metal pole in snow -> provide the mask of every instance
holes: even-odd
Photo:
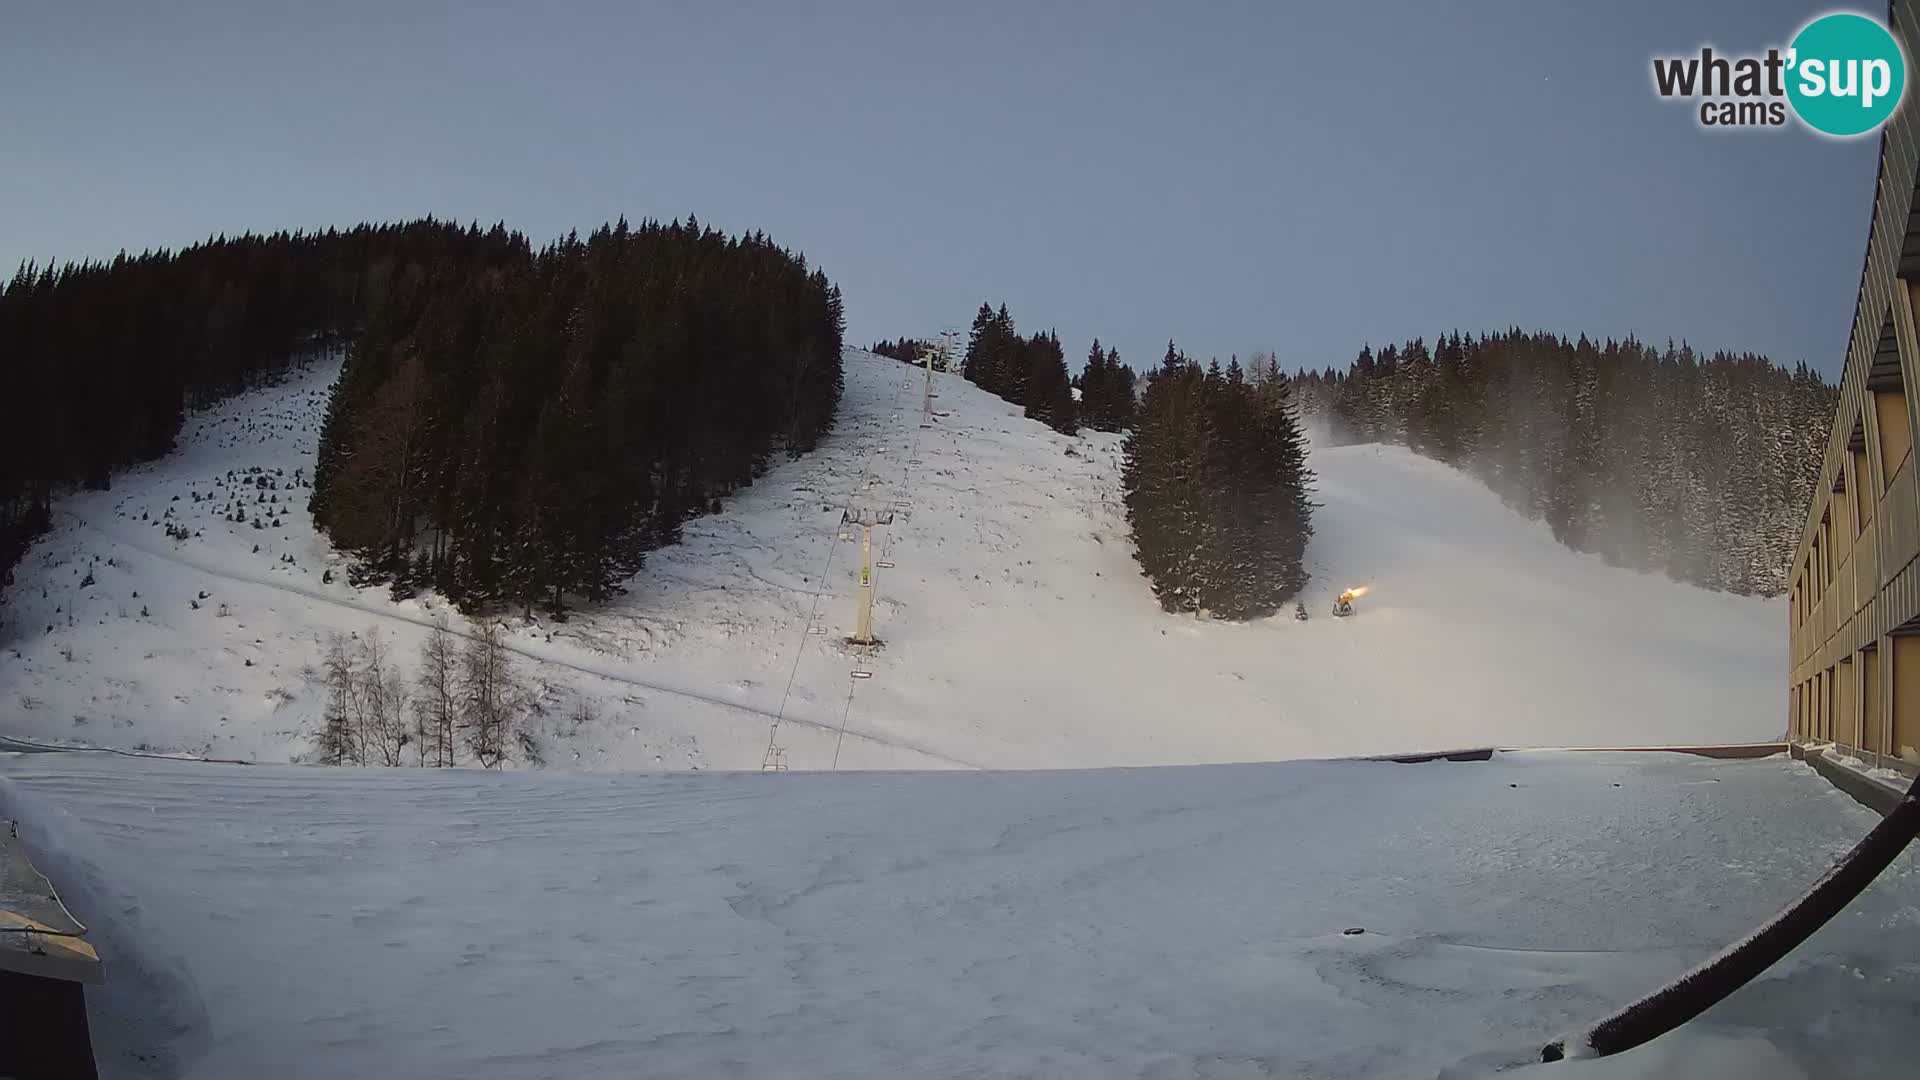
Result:
[[[871,618],[872,592],[871,539],[873,524],[863,522],[862,549],[862,563],[856,615],[856,628],[852,639],[856,644],[867,645],[872,643]]]

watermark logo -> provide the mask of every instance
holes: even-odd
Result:
[[[1851,137],[1878,131],[1902,102],[1906,86],[1906,59],[1898,42],[1882,23],[1863,14],[1837,11],[1817,18],[1802,27],[1785,49],[1771,47],[1763,54],[1727,56],[1704,46],[1697,55],[1656,57],[1652,60],[1654,88],[1661,98],[1697,101],[1697,122],[1707,128],[1784,127],[1790,114],[1815,131],[1831,137]]]

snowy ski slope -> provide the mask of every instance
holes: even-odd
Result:
[[[1062,437],[952,375],[935,375],[937,420],[921,426],[922,372],[853,350],[839,427],[815,454],[779,466],[717,515],[690,523],[684,544],[657,554],[615,606],[556,624],[510,620],[509,637],[545,706],[532,723],[546,764],[591,769],[759,768],[771,743],[792,768],[1059,767],[1222,762],[1395,752],[1471,745],[1630,745],[1770,739],[1783,732],[1784,607],[1612,568],[1564,549],[1466,475],[1393,447],[1351,447],[1314,452],[1320,499],[1306,624],[1286,617],[1238,627],[1161,614],[1132,561],[1120,498],[1117,436]],[[320,695],[309,676],[329,630],[380,631],[410,664],[426,627],[448,607],[430,598],[391,604],[383,590],[354,590],[309,521],[295,469],[310,477],[319,418],[335,367],[322,363],[280,386],[258,390],[190,420],[176,454],[58,504],[56,529],[23,560],[0,630],[0,735],[269,761],[297,760],[318,722]],[[848,505],[897,512],[876,534],[878,654],[856,658],[839,641],[851,628],[859,549],[838,523]],[[237,491],[279,523],[261,530],[221,518]],[[1339,588],[1371,585],[1352,620],[1325,615]],[[192,539],[170,540],[162,522],[188,527]],[[584,703],[595,719],[569,720]]]
[[[107,1077],[1315,1077],[1477,1077],[1659,985],[1774,913],[1876,820],[1801,763],[1544,752],[1466,764],[1296,763],[1136,770],[669,775],[245,767],[80,754],[0,755],[0,804],[107,958],[108,981],[89,996]],[[1692,1025],[1620,1058],[1543,1067],[1543,1078],[1648,1076],[1700,1080],[1906,1076],[1920,1046],[1920,857],[1910,852],[1802,949]]]

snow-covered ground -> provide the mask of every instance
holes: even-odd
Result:
[[[794,769],[1107,766],[1284,759],[1485,745],[1634,745],[1777,738],[1784,729],[1785,609],[1780,603],[1721,595],[1606,566],[1563,548],[1468,476],[1397,448],[1353,447],[1314,452],[1320,499],[1306,624],[1285,616],[1244,626],[1160,613],[1133,562],[1120,500],[1118,436],[1062,437],[952,375],[936,375],[938,419],[921,426],[922,372],[858,351],[847,354],[847,392],[837,430],[815,454],[779,466],[719,514],[689,524],[684,544],[657,554],[615,606],[558,624],[511,622],[509,637],[546,706],[533,723],[546,764],[589,769],[759,768],[771,741]],[[251,393],[189,420],[178,454],[118,477],[114,490],[63,499],[54,531],[25,558],[0,619],[0,735],[279,762],[306,752],[321,697],[308,676],[328,631],[380,632],[409,664],[428,625],[448,607],[430,598],[393,605],[382,590],[354,590],[304,511],[318,425],[333,367],[322,363],[282,385]],[[897,512],[876,534],[879,653],[862,659],[839,642],[851,627],[860,546],[838,524],[847,505]],[[1333,593],[1362,582],[1373,588],[1351,620],[1326,617]],[[248,524],[223,519],[239,493]]]
[[[1783,760],[1720,762],[1670,755],[1541,752],[1467,764],[1306,763],[1060,772],[663,775],[246,767],[69,753],[0,757],[0,804],[106,957],[108,980],[90,996],[108,1076],[271,1077],[907,1076],[1422,1077],[1478,1075],[1653,988],[1757,924],[1811,882],[1876,820],[1803,765]],[[1920,858],[1911,852],[1796,954],[1677,1035],[1613,1060],[1545,1066],[1541,1076],[1805,1077],[1909,1075],[1920,1048]]]

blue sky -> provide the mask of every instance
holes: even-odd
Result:
[[[1752,0],[1556,2],[953,2],[866,0],[664,3],[65,3],[16,7],[0,24],[0,265],[186,244],[214,233],[436,216],[510,224],[540,241],[616,217],[697,217],[729,232],[757,228],[806,254],[844,288],[853,341],[964,326],[981,300],[1007,301],[1022,329],[1057,328],[1076,363],[1096,334],[1138,366],[1154,362],[1170,336],[1197,357],[1276,348],[1288,365],[1346,364],[1361,343],[1517,324],[1562,332],[1676,338],[1839,370],[1864,251],[1878,140],[1827,141],[1798,129],[1711,134],[1651,91],[1651,55],[1781,45],[1820,5]]]

